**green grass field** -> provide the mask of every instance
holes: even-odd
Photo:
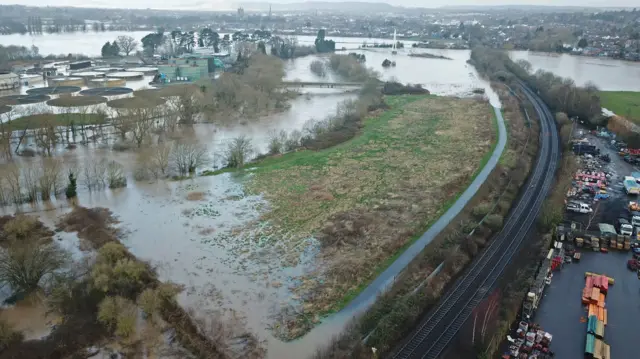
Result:
[[[51,126],[70,126],[72,123],[74,126],[89,125],[102,124],[106,121],[104,115],[93,114],[65,113],[67,114],[39,114],[22,117],[3,123],[4,128],[10,130],[20,130],[41,128]]]
[[[280,244],[290,249],[289,255],[296,257],[304,239],[314,237],[320,241],[321,249],[316,260],[324,265],[318,271],[299,278],[301,284],[294,289],[297,296],[305,299],[302,322],[341,308],[415,239],[416,235],[441,215],[468,184],[488,157],[497,137],[493,111],[487,103],[469,99],[429,96],[394,96],[386,98],[391,109],[367,118],[360,134],[345,143],[320,151],[300,151],[262,160],[252,169],[253,176],[246,182],[249,193],[261,193],[269,200],[270,206],[262,219],[272,225],[265,236],[282,239]],[[304,330],[289,329],[293,332],[278,334],[287,339],[298,337]]]
[[[600,91],[601,102],[601,106],[612,111],[617,115],[624,117],[637,124],[640,124],[640,92],[624,91]]]

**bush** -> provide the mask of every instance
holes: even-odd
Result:
[[[253,153],[254,150],[250,139],[244,135],[233,139],[228,145],[226,151],[225,155],[228,167],[239,168],[243,167],[245,163]]]
[[[4,319],[0,319],[0,352],[4,351],[5,349],[14,344],[23,340],[23,334],[14,330],[8,322]]]
[[[326,75],[326,71],[325,66],[323,62],[319,60],[313,60],[315,61],[311,62],[310,67],[311,72],[320,77],[325,77]]]
[[[114,242],[106,243],[99,251],[95,263],[91,271],[91,278],[95,287],[103,292],[128,297],[136,297],[139,292],[152,280],[153,274],[149,267],[144,263],[131,258],[121,244]]]
[[[503,224],[503,220],[504,220],[503,216],[502,216],[498,214],[492,214],[488,216],[484,220],[483,224],[487,225],[491,230],[496,231],[500,230]]]
[[[122,297],[117,296],[115,297],[107,297],[99,304],[97,317],[99,322],[106,326],[110,330],[114,330],[116,335],[122,338],[128,338],[136,331],[137,309],[134,303],[127,299]]]
[[[562,112],[557,112],[555,115],[555,117],[556,121],[559,126],[562,126],[566,124],[571,124],[571,120],[569,118],[566,113]]]
[[[423,88],[420,84],[412,85],[410,84],[404,85],[398,82],[392,81],[389,82],[385,82],[384,87],[383,85],[382,93],[386,95],[394,95],[415,94],[431,94],[428,90]]]
[[[118,163],[114,161],[110,161],[106,167],[106,174],[108,186],[112,189],[126,187],[127,181],[125,176],[124,167]]]
[[[2,229],[5,239],[12,241],[21,241],[34,238],[28,238],[31,236],[42,226],[36,217],[25,215],[18,215],[5,223]]]
[[[69,173],[68,179],[69,181],[65,191],[65,194],[68,199],[71,199],[77,197],[77,187],[76,178],[73,173]]]
[[[278,133],[274,131],[270,131],[269,136],[269,154],[272,155],[278,154],[286,152],[285,145],[287,141],[287,133],[283,130]]]
[[[0,286],[9,286],[14,292],[23,295],[29,294],[35,290],[41,285],[44,278],[53,274],[67,264],[69,260],[69,256],[54,244],[23,243],[9,247],[6,251],[0,251]]]
[[[483,218],[492,210],[493,206],[493,204],[486,202],[482,202],[476,206],[472,209],[472,213],[475,218],[479,220]]]

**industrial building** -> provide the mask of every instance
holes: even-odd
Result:
[[[8,90],[18,88],[20,85],[20,79],[18,75],[17,74],[6,71],[0,71],[0,90]]]
[[[221,68],[225,65],[215,56],[207,54],[189,54],[184,56],[170,59],[167,64],[158,66],[158,78],[160,82],[193,82],[205,78],[214,73],[216,68]]]

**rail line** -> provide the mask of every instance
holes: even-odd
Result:
[[[540,208],[550,189],[558,163],[560,151],[557,131],[554,119],[546,105],[533,92],[520,82],[525,95],[533,105],[540,118],[539,151],[535,166],[525,185],[526,190],[522,193],[516,205],[508,216],[502,229],[466,272],[454,285],[432,311],[426,315],[417,327],[390,357],[396,359],[422,358],[427,359],[435,359],[440,356],[471,314],[476,305],[478,305],[494,285],[519,249],[538,215]]]

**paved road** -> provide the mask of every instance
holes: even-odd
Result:
[[[557,131],[553,115],[539,98],[523,86],[527,98],[533,104],[540,119],[540,137],[538,158],[521,195],[506,220],[503,228],[499,234],[493,238],[488,247],[475,259],[473,263],[433,310],[424,316],[414,332],[409,335],[391,357],[400,359],[417,358],[436,359],[441,355],[474,309],[491,289],[520,248],[523,241],[527,236],[550,189],[558,163],[560,151]]]
[[[472,198],[498,163],[507,142],[507,135],[503,117],[499,108],[493,108],[497,119],[499,133],[498,138],[498,142],[489,160],[469,186],[458,199],[434,224],[364,290],[348,305],[339,313],[344,314],[355,314],[367,309],[376,300],[377,296],[389,288],[395,279],[414,258],[456,217]]]

